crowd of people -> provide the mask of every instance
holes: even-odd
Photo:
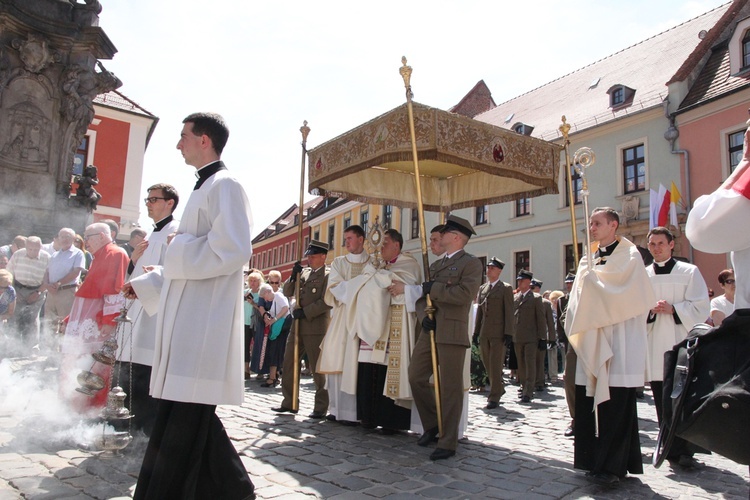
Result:
[[[312,375],[316,394],[309,418],[380,430],[384,433],[415,431],[418,446],[434,446],[430,460],[452,458],[468,425],[468,391],[486,392],[485,412],[503,405],[509,384],[517,384],[519,403],[529,405],[540,391],[563,376],[570,423],[564,434],[574,437],[574,467],[585,470],[593,482],[612,486],[628,474],[643,473],[636,401],[645,384],[652,390],[660,423],[663,417],[664,353],[685,338],[695,323],[721,324],[737,308],[748,308],[748,285],[741,280],[748,261],[744,243],[720,249],[692,218],[687,231],[708,251],[732,251],[736,270],[722,270],[718,278],[724,294],[710,301],[708,288],[697,267],[673,256],[674,236],[667,227],[655,227],[648,234],[648,248],[654,263],[646,265],[637,246],[618,234],[620,216],[612,207],[593,209],[588,230],[594,247],[564,279],[565,290],[546,290],[530,269],[520,269],[512,285],[500,279],[506,264],[494,256],[485,263],[463,250],[475,232],[469,222],[453,214],[431,230],[428,243],[435,260],[426,271],[414,257],[403,252],[403,237],[396,229],[385,229],[379,252],[367,253],[363,228],[354,224],[343,231],[346,253],[327,264],[328,244],[312,240],[286,282],[279,271],[242,270],[251,257],[252,218],[246,193],[219,159],[230,132],[220,115],[200,112],[186,117],[177,147],[187,164],[196,168],[198,180],[179,222],[172,217],[180,197],[170,184],[151,185],[144,201],[154,225],[152,232],[133,231],[127,244],[116,245],[117,223],[105,220],[87,226],[82,236],[64,227],[47,246],[36,236],[19,236],[0,248],[0,328],[8,346],[2,356],[34,354],[35,350],[61,353],[60,392],[83,414],[102,407],[114,368],[132,390],[126,402],[136,416],[132,424],[150,437],[134,498],[201,497],[254,498],[254,486],[214,410],[218,404],[242,405],[251,378],[270,391],[280,386],[283,399],[273,412],[298,414],[296,369]],[[115,368],[103,363],[92,368],[90,359],[116,332],[116,317],[126,308],[134,319],[132,328],[120,333]],[[737,210],[748,208],[747,158],[729,188],[740,194],[724,200]],[[695,446],[677,439],[667,457],[675,467],[696,468]],[[88,398],[74,391],[82,369],[102,383]],[[711,216],[711,206],[704,206],[698,217]]]

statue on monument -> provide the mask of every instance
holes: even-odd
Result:
[[[83,168],[83,174],[74,176],[74,180],[78,185],[76,192],[75,199],[90,212],[96,209],[98,202],[102,197],[100,193],[93,187],[99,183],[98,176],[98,168],[92,164]]]
[[[101,72],[95,72],[79,64],[71,65],[66,69],[62,79],[63,103],[61,112],[66,119],[75,124],[75,137],[82,137],[93,119],[95,112],[93,104],[93,100],[97,95],[108,92],[120,87],[122,83],[114,74],[105,69],[101,62],[97,62]]]

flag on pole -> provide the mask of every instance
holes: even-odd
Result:
[[[658,225],[658,209],[660,205],[657,191],[650,189],[649,198],[649,230],[652,229]]]
[[[670,192],[669,221],[670,225],[676,227],[678,226],[677,213],[677,206],[681,199],[681,195],[675,183],[672,181]]]
[[[671,200],[671,195],[669,191],[660,183],[658,195],[658,213],[657,226],[666,226],[668,222],[669,212]]]

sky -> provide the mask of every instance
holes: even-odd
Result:
[[[222,159],[247,190],[254,216],[253,237],[299,200],[302,149],[299,129],[306,119],[311,131],[306,148],[311,149],[405,102],[404,84],[398,70],[404,55],[413,69],[411,83],[415,101],[445,110],[456,104],[482,79],[498,104],[529,91],[724,4],[725,0],[631,0],[625,3],[608,0],[528,0],[521,2],[494,0],[428,0],[364,2],[338,0],[262,2],[243,0],[186,0],[163,2],[148,0],[104,0],[100,25],[119,51],[111,61],[101,61],[125,83],[119,90],[160,119],[146,151],[142,192],[157,181],[171,183],[186,199],[195,182],[194,168],[185,164],[176,147],[184,116],[196,111],[214,111],[224,116],[231,132]],[[144,208],[140,220],[141,226],[150,227]]]

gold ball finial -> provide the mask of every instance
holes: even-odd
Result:
[[[303,140],[303,144],[305,144],[307,140],[308,135],[311,129],[307,126],[309,124],[308,123],[305,119],[303,122],[303,126],[299,129],[302,134]]]
[[[568,139],[569,132],[571,128],[571,125],[567,123],[566,117],[564,114],[561,119],[562,123],[562,124],[559,128],[560,131],[564,139],[567,141]]]

